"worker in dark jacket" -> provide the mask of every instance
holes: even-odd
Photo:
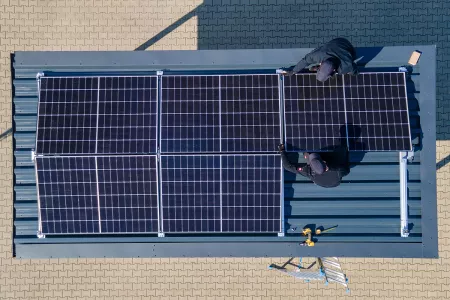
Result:
[[[293,164],[288,160],[283,143],[278,148],[281,155],[283,166],[286,170],[295,174],[300,174],[310,179],[319,186],[329,188],[338,186],[341,182],[342,178],[349,173],[348,151],[347,151],[346,147],[340,147],[333,152],[315,153],[304,153],[304,157],[307,163],[303,164]],[[325,157],[330,158],[329,162],[324,160]]]
[[[297,73],[311,65],[317,65],[312,70],[317,70],[317,80],[323,82],[335,74],[350,74],[357,75],[357,67],[354,61],[356,58],[356,53],[354,48],[348,40],[344,38],[336,38],[309,53],[294,67],[283,69],[285,71],[282,73],[289,76]]]

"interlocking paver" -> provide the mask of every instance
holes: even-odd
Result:
[[[0,299],[73,299],[78,298],[121,299],[146,298],[183,299],[190,297],[201,299],[282,299],[304,297],[312,299],[339,299],[343,298],[366,299],[450,299],[450,162],[450,88],[448,84],[450,80],[450,2],[445,0],[391,0],[334,1],[291,0],[243,1],[182,0],[158,1],[43,1],[31,0],[11,1],[1,0],[0,5],[0,134],[11,127],[11,102],[10,53],[20,50],[133,50],[197,7],[198,14],[150,46],[149,50],[265,48],[314,47],[338,35],[346,36],[357,46],[437,44],[438,48],[437,67],[437,159],[442,165],[438,171],[438,206],[440,246],[440,259],[344,259],[343,264],[350,278],[352,292],[348,295],[341,289],[332,285],[325,287],[316,283],[305,284],[267,270],[267,266],[271,261],[279,263],[284,259],[221,258],[213,259],[92,259],[18,260],[11,258],[12,191],[11,176],[12,160],[11,135],[0,142]]]

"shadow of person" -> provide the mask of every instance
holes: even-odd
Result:
[[[354,150],[349,153],[349,159],[353,164],[358,163],[362,161],[367,151],[367,145],[360,140],[361,134],[361,126],[349,123],[340,128],[341,140],[341,145],[347,144],[348,139],[348,144],[349,150]]]
[[[298,152],[286,152],[287,157],[290,162],[293,162],[298,163],[301,156],[300,155]],[[284,181],[287,182],[294,182],[296,179],[296,174],[293,173],[285,170],[284,173]],[[287,196],[286,193],[285,191],[285,196]],[[303,162],[302,160],[300,163]]]

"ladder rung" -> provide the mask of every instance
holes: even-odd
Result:
[[[345,277],[341,277],[332,275],[330,276],[326,276],[327,279],[330,279],[337,280],[345,282],[346,281]]]
[[[322,262],[324,265],[328,265],[336,268],[341,269],[341,267],[339,263],[337,262],[335,262],[327,260],[322,260]]]

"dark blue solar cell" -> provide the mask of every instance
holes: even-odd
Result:
[[[42,229],[42,233],[49,234],[100,233],[99,225],[95,165],[95,158],[91,157],[36,157],[36,162],[38,186],[38,191],[40,207],[40,218]]]

